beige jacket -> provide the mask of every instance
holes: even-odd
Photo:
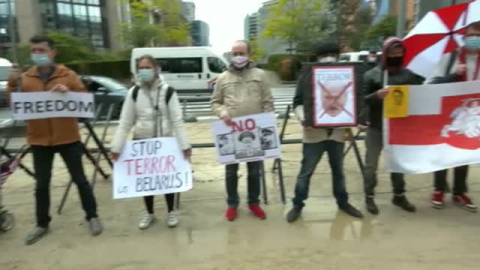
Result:
[[[270,88],[267,82],[266,74],[263,70],[256,68],[248,68],[242,71],[236,71],[231,69],[221,74],[218,78],[211,100],[212,109],[215,114],[220,117],[224,112],[228,112],[231,117],[237,117],[274,111],[273,99]]]
[[[328,137],[328,132],[326,128],[320,128],[322,129],[303,130],[303,143],[317,143],[329,140],[331,140],[342,143],[349,139],[349,128],[333,128],[332,134]],[[299,104],[294,110],[294,112],[300,122],[305,121],[304,110],[304,106]]]

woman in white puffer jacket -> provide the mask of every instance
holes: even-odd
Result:
[[[123,106],[119,124],[114,137],[112,149],[112,159],[117,160],[122,149],[132,128],[134,129],[133,140],[161,137],[167,137],[176,136],[180,147],[184,152],[185,158],[190,159],[192,153],[183,121],[181,107],[178,97],[173,88],[162,82],[160,78],[161,67],[158,66],[155,59],[149,55],[144,55],[137,60],[137,83],[129,92],[126,98]],[[147,229],[155,221],[154,210],[154,196],[145,196],[144,200],[147,212],[140,222],[139,229]],[[174,194],[165,194],[168,210],[167,223],[169,227],[175,227],[178,223],[178,217],[173,213],[174,205]]]

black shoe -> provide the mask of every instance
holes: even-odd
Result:
[[[396,194],[392,200],[392,203],[397,206],[408,212],[416,212],[416,207],[409,202],[405,196],[398,196]]]
[[[288,212],[287,217],[287,222],[292,223],[296,221],[301,215],[302,209],[304,207],[299,206],[295,206]]]
[[[349,204],[344,205],[346,206],[342,206],[338,208],[347,214],[353,217],[359,218],[363,218],[363,214],[357,209],[353,206]]]
[[[368,212],[373,215],[377,215],[379,214],[379,210],[375,202],[373,197],[367,197],[366,200],[366,207]]]

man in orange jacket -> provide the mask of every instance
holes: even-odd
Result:
[[[97,214],[97,207],[92,188],[86,178],[82,162],[83,149],[79,132],[77,118],[47,118],[45,119],[31,120],[27,121],[27,141],[31,147],[36,178],[36,188],[35,192],[37,225],[27,237],[25,244],[30,245],[35,243],[48,233],[48,229],[51,219],[49,215],[50,201],[50,184],[52,173],[52,167],[55,153],[59,153],[62,157],[73,181],[77,185],[83,209],[86,213],[92,235],[100,235],[103,229]],[[34,92],[51,91],[63,93],[70,91],[79,92],[85,92],[84,87],[76,73],[64,66],[54,64],[56,53],[53,40],[47,37],[37,36],[30,39],[30,53],[34,66],[22,74],[17,70],[13,71],[9,81],[8,94],[16,90],[28,93]]]

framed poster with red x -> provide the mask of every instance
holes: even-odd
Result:
[[[312,71],[312,84],[314,111],[313,121],[314,127],[356,126],[357,122],[356,110],[357,104],[356,105],[355,69],[353,66],[331,66],[327,67],[314,67]]]
[[[305,120],[307,125],[315,128],[342,127],[347,127],[356,126],[363,107],[363,103],[361,97],[361,88],[363,81],[363,74],[368,70],[367,66],[360,63],[340,63],[324,64],[316,63],[309,66],[305,71],[309,73],[305,81],[304,90],[304,98]]]

